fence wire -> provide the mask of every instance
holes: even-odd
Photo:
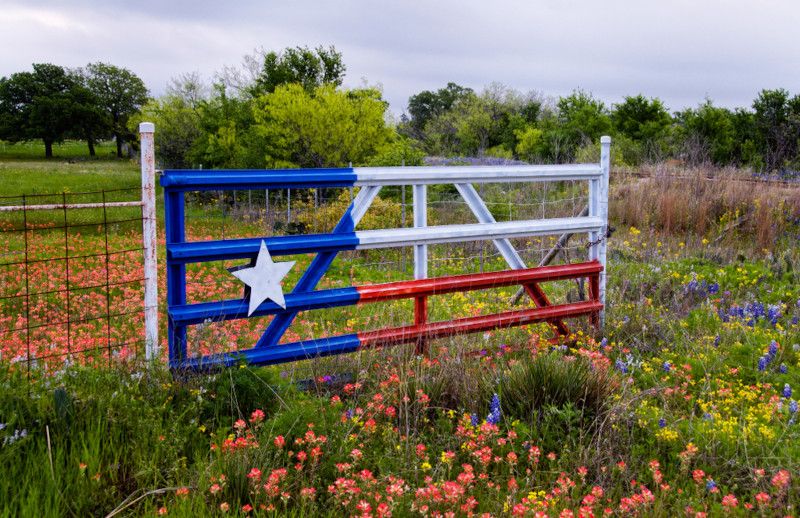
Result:
[[[77,193],[33,194],[0,197],[0,312],[0,358],[25,367],[29,374],[60,368],[69,363],[93,364],[139,357],[144,353],[143,313],[142,210],[138,203],[141,192],[139,188],[131,188]]]

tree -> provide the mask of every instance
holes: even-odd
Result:
[[[347,68],[342,61],[342,55],[332,46],[327,49],[321,46],[313,50],[306,47],[285,48],[281,53],[271,51],[265,55],[261,75],[256,79],[255,94],[272,93],[281,85],[296,83],[301,85],[308,93],[313,92],[321,85],[330,85],[337,87],[341,85]]]
[[[385,116],[387,105],[381,98],[380,92],[374,89],[364,89],[341,91],[330,85],[318,86],[312,94],[298,84],[286,84],[276,88],[272,94],[259,96],[254,107],[256,129],[266,140],[266,159],[268,167],[331,167],[344,166],[349,163],[361,164],[366,162],[389,141],[393,131],[386,125]]]
[[[148,91],[142,80],[129,70],[112,65],[98,62],[87,65],[85,72],[87,86],[97,98],[100,105],[107,114],[111,131],[116,140],[117,156],[122,158],[122,143],[135,137],[128,129],[128,119],[139,110],[147,102]]]
[[[641,141],[651,141],[663,137],[672,122],[671,116],[658,98],[648,99],[641,94],[636,96],[627,96],[622,103],[615,105],[611,115],[611,120],[616,131],[634,140]]]
[[[766,168],[770,170],[777,169],[784,166],[786,162],[796,157],[798,150],[798,139],[800,139],[800,94],[790,98],[788,92],[782,88],[775,90],[762,90],[757,98],[753,103],[755,128],[759,146],[763,151]]]
[[[676,118],[679,123],[684,158],[690,162],[701,163],[709,160],[718,165],[726,165],[732,163],[735,159],[735,131],[732,113],[728,109],[714,106],[709,98],[696,109],[689,109],[676,113]]]
[[[21,72],[13,74],[9,77],[0,79],[0,137],[13,142],[32,139],[40,139],[44,142],[46,158],[53,157],[52,147],[54,143],[63,141],[69,133],[82,125],[82,119],[90,108],[91,98],[81,86],[79,78],[62,67],[51,64],[33,64],[33,72]]]
[[[557,104],[557,115],[561,128],[570,144],[576,147],[580,145],[597,139],[601,136],[610,132],[611,128],[611,120],[603,102],[594,98],[590,94],[577,89],[567,97],[560,98]]]
[[[151,100],[144,105],[139,113],[131,117],[128,122],[130,132],[136,132],[139,122],[145,121],[154,123],[156,128],[155,137],[155,149],[157,158],[163,167],[172,168],[189,168],[194,166],[192,152],[196,142],[202,135],[200,120],[197,110],[184,98],[174,95],[167,95],[157,99]]]
[[[459,101],[464,100],[474,95],[474,91],[470,88],[463,87],[453,82],[448,82],[446,86],[434,92],[426,90],[410,97],[408,104],[408,111],[411,116],[409,124],[415,134],[420,136],[428,122],[450,110]]]

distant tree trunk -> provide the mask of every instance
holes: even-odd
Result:
[[[94,140],[92,136],[90,135],[87,139],[87,143],[89,151],[91,157],[95,157],[96,155]]]
[[[122,140],[120,135],[116,133],[115,137],[116,143],[117,155],[118,159],[123,157],[122,152]]]
[[[52,140],[44,139],[45,149],[46,158],[52,158],[53,156],[53,150],[52,148],[53,142]]]

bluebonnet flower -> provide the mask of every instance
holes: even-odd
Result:
[[[709,479],[706,483],[706,488],[708,491],[712,491],[717,488],[717,485],[713,479]]]
[[[773,340],[770,344],[768,351],[768,354],[771,358],[770,359],[774,358],[778,351],[778,346],[777,342]]]
[[[669,361],[665,361],[662,365],[662,367],[663,371],[669,373],[671,370],[671,365]]]
[[[487,422],[491,424],[499,424],[501,417],[501,409],[500,400],[499,396],[495,393],[492,398],[490,404],[490,409],[489,414],[486,419]]]
[[[659,428],[663,428],[666,427],[666,421],[663,417],[659,419],[658,424]]]
[[[720,335],[716,335],[715,339],[714,340],[714,344],[713,342],[714,347],[718,347],[720,343],[721,339]]]
[[[345,414],[347,419],[351,419],[353,416],[353,411],[352,409],[348,409]]]
[[[795,400],[791,400],[788,408],[790,413],[794,414],[797,413],[798,409],[798,402]]]
[[[708,293],[711,294],[715,294],[719,292],[719,284],[717,283],[712,283],[708,285]]]
[[[703,419],[709,421],[713,421],[713,417],[710,413],[706,413],[703,415]]]
[[[473,426],[474,427],[479,425],[479,419],[477,414],[473,413],[472,413],[470,417],[472,427]]]
[[[777,324],[778,321],[781,316],[780,306],[776,305],[770,305],[767,311],[767,317],[770,322],[773,326]]]
[[[607,338],[604,337],[599,344],[600,348],[604,348],[608,345],[608,341]]]
[[[782,374],[786,374],[788,370],[787,366],[783,363],[782,363],[779,368],[779,372]]]
[[[626,364],[620,359],[616,359],[615,366],[620,372],[624,373],[628,373],[628,368]]]
[[[769,361],[767,357],[763,356],[759,358],[758,363],[758,371],[764,371]]]
[[[788,383],[784,385],[783,391],[782,393],[784,398],[791,398],[792,394],[792,389],[791,387]]]

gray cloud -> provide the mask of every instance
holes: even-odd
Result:
[[[277,49],[297,45],[335,45],[344,55],[348,68],[347,85],[359,85],[363,79],[382,85],[395,113],[403,110],[409,95],[453,81],[478,89],[494,80],[522,90],[537,90],[557,97],[580,87],[613,104],[626,95],[641,93],[662,98],[672,110],[695,105],[708,96],[726,106],[748,106],[760,89],[781,87],[800,92],[800,46],[794,41],[800,16],[800,4],[787,0],[624,1],[552,0],[529,1],[503,0],[493,2],[465,0],[371,2],[362,0],[277,2],[248,0],[226,4],[204,1],[112,1],[0,0],[0,76],[29,68],[32,62],[48,61],[74,67],[101,60],[128,67],[140,75],[155,94],[162,93],[170,77],[195,70],[208,77],[225,65],[234,65],[255,48]]]

